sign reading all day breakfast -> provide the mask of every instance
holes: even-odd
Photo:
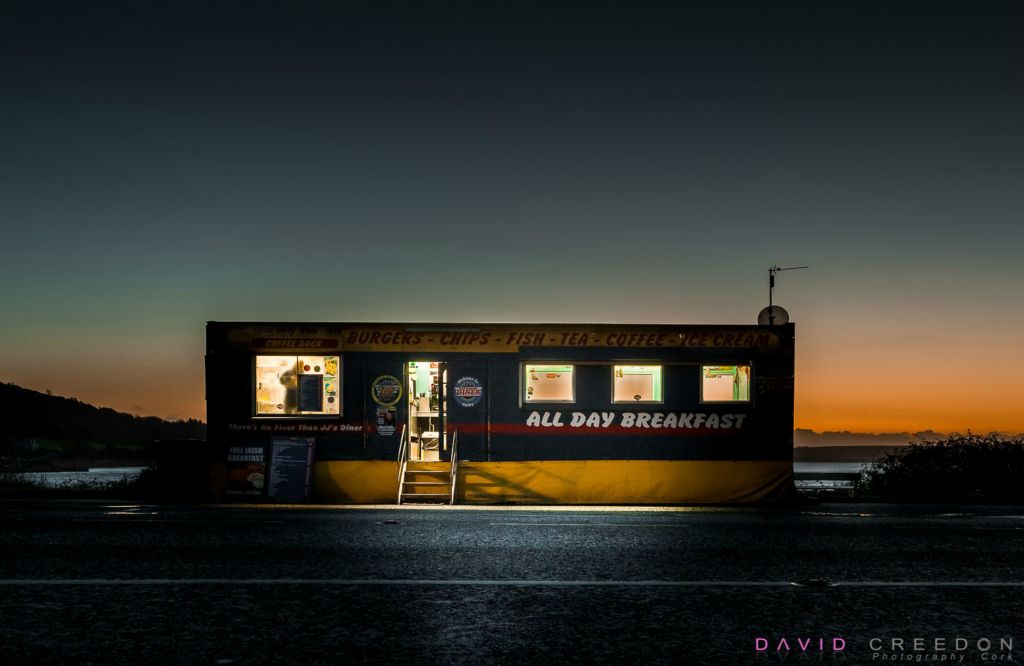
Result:
[[[710,413],[668,412],[581,412],[564,413],[559,411],[549,412],[532,411],[525,422],[528,427],[547,428],[588,428],[609,429],[615,427],[629,429],[705,429],[717,430],[741,429],[748,414],[729,413],[725,414]]]

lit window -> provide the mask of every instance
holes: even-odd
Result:
[[[570,365],[525,365],[525,402],[574,402],[574,367]]]
[[[340,415],[340,356],[285,356],[275,355],[270,356],[256,356],[256,375],[255,379],[256,415]]]
[[[615,365],[613,375],[613,402],[662,402],[662,365]]]
[[[703,402],[748,402],[750,398],[750,365],[718,365],[712,366],[704,365],[702,369],[702,386],[701,398]]]

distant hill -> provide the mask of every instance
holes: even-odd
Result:
[[[944,433],[928,430],[913,432],[872,433],[844,431],[829,431],[819,432],[798,427],[794,431],[794,447],[884,446],[902,446],[908,444],[942,440],[962,433]],[[1004,439],[1019,439],[1024,435],[1005,432],[988,432],[984,435]]]
[[[201,421],[194,419],[173,422],[154,417],[140,417],[106,408],[99,408],[72,398],[60,397],[38,392],[7,383],[0,383],[0,445],[3,453],[30,452],[38,450],[58,452],[62,455],[116,453],[127,451],[144,454],[154,440],[187,439],[206,439],[206,425]]]
[[[794,447],[794,462],[872,462],[899,447],[893,446],[853,445],[849,446],[834,446]]]
[[[794,432],[794,446],[799,447],[873,446],[891,446],[904,445],[913,440],[933,436],[937,438],[942,434],[929,431],[918,433],[903,432],[881,433],[870,433],[843,431],[830,431],[818,432],[808,429],[796,428]]]

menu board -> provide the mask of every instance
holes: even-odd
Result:
[[[323,412],[323,376],[318,374],[301,374],[299,377],[299,383],[298,410],[301,412]]]
[[[309,497],[310,474],[313,458],[315,438],[297,437],[272,438],[271,453],[267,486],[267,497],[280,500],[305,500]]]

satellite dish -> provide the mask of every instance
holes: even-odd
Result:
[[[758,316],[758,325],[784,325],[790,322],[789,314],[783,307],[776,305],[772,305],[766,307],[761,310]]]

